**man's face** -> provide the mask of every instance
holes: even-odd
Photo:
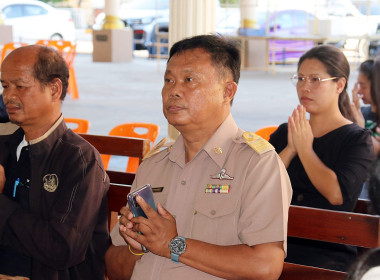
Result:
[[[187,50],[173,56],[168,63],[164,78],[164,85],[162,90],[163,112],[169,123],[182,132],[186,129],[216,129],[226,117],[230,110],[230,102],[231,98],[226,92],[226,84],[233,83],[232,77],[222,78],[218,73],[212,64],[210,54],[202,49],[197,48],[192,50]]]
[[[26,52],[16,55],[12,55],[12,53],[5,59],[1,66],[1,82],[3,89],[3,95],[4,101],[10,121],[21,126],[31,126],[43,124],[47,121],[52,111],[50,88],[50,86],[42,87],[40,83],[33,75],[33,67],[36,57],[36,53],[32,52]]]

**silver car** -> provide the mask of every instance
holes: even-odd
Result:
[[[56,40],[61,39],[69,41],[75,41],[75,29],[73,21],[69,12],[57,9],[40,1],[30,0],[4,0],[0,2],[1,16],[5,25],[11,25],[13,30],[13,41],[31,43],[41,39],[52,39]]]

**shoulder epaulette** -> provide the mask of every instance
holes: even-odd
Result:
[[[168,147],[173,143],[169,142],[167,144],[167,140],[169,140],[165,137],[160,141],[147,153],[143,159],[144,160],[160,152],[162,148],[167,147]]]
[[[267,141],[258,135],[252,132],[244,132],[243,134],[243,138],[248,145],[260,155],[271,150],[274,150],[274,147]]]

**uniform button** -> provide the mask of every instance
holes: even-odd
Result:
[[[211,213],[210,211],[211,215],[215,215],[216,213],[216,211],[215,210],[211,210]]]
[[[196,215],[198,213],[197,210],[194,210],[194,215]]]
[[[182,185],[186,185],[186,181],[184,180],[182,181],[181,182]]]
[[[299,194],[297,197],[297,201],[303,201],[304,197],[303,194]]]

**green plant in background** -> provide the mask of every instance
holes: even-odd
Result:
[[[219,0],[221,5],[221,7],[239,7],[239,0]]]

